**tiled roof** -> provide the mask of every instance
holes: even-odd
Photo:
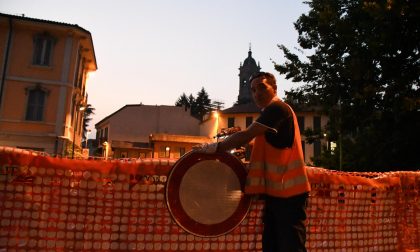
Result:
[[[245,103],[247,104],[243,104],[235,105],[229,108],[225,109],[221,111],[223,114],[227,114],[246,113],[260,113],[261,110],[254,104],[256,103]]]
[[[2,13],[0,13],[0,17],[4,17],[16,19],[25,20],[35,22],[47,23],[59,25],[69,26],[80,30],[89,34],[90,34],[90,32],[81,27],[76,24],[70,24],[61,22],[46,20],[34,18],[30,18],[30,17],[14,15]]]
[[[235,105],[231,107],[221,111],[224,114],[230,114],[249,113],[260,113],[261,109],[256,106],[255,103],[247,103],[245,104]],[[289,104],[294,110],[296,112],[321,112],[322,108],[319,106],[313,106],[294,104]]]

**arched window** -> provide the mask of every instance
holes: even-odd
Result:
[[[31,121],[42,121],[43,119],[44,109],[45,99],[47,92],[44,91],[40,88],[36,88],[34,89],[28,90],[28,99],[25,119]]]

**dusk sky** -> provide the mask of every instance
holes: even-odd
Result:
[[[296,46],[298,34],[293,25],[300,15],[308,11],[308,6],[301,1],[291,0],[171,0],[123,0],[119,1],[103,0],[65,0],[0,0],[0,12],[5,13],[78,25],[91,32],[93,40],[98,67],[93,77],[87,82],[88,102],[97,110],[89,127],[93,130],[95,123],[127,104],[164,105],[174,105],[178,97],[184,92],[195,96],[202,87],[208,92],[210,99],[225,102],[225,108],[231,107],[237,99],[239,87],[239,65],[246,59],[250,43],[254,59],[259,62],[263,71],[273,72],[278,79],[279,96],[283,97],[284,91],[297,86],[275,72],[272,61],[284,62],[283,55],[276,45],[283,44],[293,51]],[[89,138],[95,137],[92,133]]]

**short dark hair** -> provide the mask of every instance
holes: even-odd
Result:
[[[254,79],[262,77],[267,80],[268,84],[272,86],[275,89],[277,89],[276,79],[274,75],[268,72],[258,72],[254,74],[250,77],[249,83],[250,82],[251,83]]]

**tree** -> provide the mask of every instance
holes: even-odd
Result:
[[[184,92],[177,100],[175,104],[175,106],[181,106],[185,108],[185,110],[190,109],[192,103],[190,103],[191,101],[186,95]]]
[[[342,167],[347,170],[379,171],[420,169],[420,160],[417,152],[420,139],[420,80],[419,76],[420,58],[420,11],[417,1],[354,0],[350,1],[324,0],[309,1],[310,11],[300,16],[294,26],[298,32],[299,51],[307,56],[294,54],[285,45],[278,45],[286,59],[284,63],[274,65],[277,71],[293,81],[305,84],[288,92],[288,99],[299,103],[320,104],[331,120],[326,128],[329,140],[337,142],[338,148],[334,153],[328,152],[318,161],[336,169]]]
[[[185,108],[189,108],[191,112],[191,115],[201,120],[205,114],[212,110],[211,108],[212,108],[211,100],[208,95],[203,86],[202,89],[197,93],[197,97],[196,98],[191,94],[187,97],[185,93],[182,94],[177,100],[175,104],[177,106],[185,106]]]
[[[83,112],[83,141],[86,141],[87,137],[88,128],[89,124],[92,119],[92,117],[91,116],[96,113],[94,113],[95,109],[91,104],[87,104],[85,109]]]
[[[203,86],[202,88],[197,94],[197,96],[195,100],[194,106],[192,110],[192,114],[199,119],[202,120],[203,116],[211,110],[210,106],[211,102],[207,93],[204,88]]]

